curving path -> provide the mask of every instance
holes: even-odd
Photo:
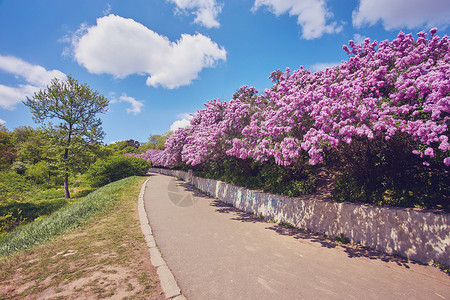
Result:
[[[407,262],[399,258],[385,256],[377,252],[348,246],[342,246],[321,237],[266,222],[236,209],[201,193],[183,181],[172,177],[151,173],[144,196],[144,205],[158,246],[166,262],[187,299],[450,299],[450,277],[436,268]]]

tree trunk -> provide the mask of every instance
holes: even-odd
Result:
[[[64,182],[64,194],[66,199],[70,198],[69,185],[68,176],[69,178],[68,169],[69,168],[65,167]],[[68,148],[66,148],[65,151],[64,156],[64,160],[67,161],[68,157]]]
[[[70,198],[69,186],[68,177],[67,169],[66,167],[66,172],[64,176],[64,194],[66,199]]]
[[[68,176],[69,178],[68,169],[68,168],[66,163],[64,178],[64,191],[65,197],[66,199],[70,198],[69,185]],[[71,142],[72,126],[74,125],[70,124],[69,126],[69,130],[67,142],[67,147],[69,147]],[[67,163],[69,150],[68,148],[65,148],[64,157],[64,161]]]

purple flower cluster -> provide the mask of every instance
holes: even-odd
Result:
[[[124,154],[127,156],[138,157],[146,160],[151,162],[153,167],[154,166],[161,166],[165,165],[164,161],[162,159],[164,152],[163,150],[155,149],[151,149],[144,153],[145,154],[128,153]]]
[[[272,158],[278,165],[289,166],[306,152],[312,165],[324,160],[324,153],[331,149],[336,149],[345,144],[351,145],[354,137],[365,137],[369,140],[379,137],[387,140],[399,133],[408,134],[418,147],[413,153],[424,157],[424,165],[430,165],[426,160],[439,158],[445,165],[450,166],[449,122],[450,114],[450,42],[448,37],[439,38],[434,27],[429,35],[422,31],[415,40],[412,34],[405,35],[402,31],[394,41],[371,42],[368,38],[360,46],[351,41],[343,48],[350,56],[349,60],[337,66],[313,73],[303,68],[292,72],[288,68],[285,72],[275,71],[270,76],[274,83],[273,87],[260,94],[252,87],[243,86],[235,93],[230,101],[224,102],[216,100],[208,101],[205,108],[197,112],[191,122],[190,127],[176,131],[166,142],[164,151],[151,150],[144,156],[155,165],[171,167],[184,163],[193,166],[210,161],[218,161],[225,156],[232,156],[243,159],[250,158],[257,161],[266,161]]]

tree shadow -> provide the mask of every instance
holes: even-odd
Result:
[[[314,233],[304,229],[292,227],[288,224],[281,225],[277,223],[270,224],[274,221],[264,219],[253,214],[245,212],[219,200],[213,200],[211,206],[215,207],[217,212],[227,214],[233,214],[236,216],[231,218],[231,220],[253,223],[266,223],[272,225],[265,228],[281,235],[291,237],[295,239],[318,244],[322,247],[331,249],[336,248],[340,248],[346,253],[349,258],[359,258],[361,257],[373,260],[379,260],[387,263],[389,262],[393,262],[402,267],[409,269],[411,264],[426,265],[397,255],[388,254],[381,251],[359,245],[347,243],[347,244],[337,242],[335,238],[327,236],[321,233]]]
[[[196,188],[192,185],[188,183],[181,179],[176,179],[176,185],[181,188],[188,192],[192,193],[194,197],[206,197],[204,196],[210,197]]]
[[[220,213],[231,214],[231,213],[237,216],[231,218],[232,220],[244,222],[259,223],[266,223],[267,221],[253,214],[249,213],[246,212],[234,207],[230,204],[221,201],[214,198],[210,205],[216,208],[216,211]]]
[[[0,228],[4,227],[8,221],[7,215],[10,213],[12,218],[17,219],[15,226],[13,226],[7,231],[10,231],[20,224],[26,224],[31,222],[40,217],[45,215],[49,215],[55,211],[67,205],[68,201],[65,199],[54,199],[37,203],[25,202],[11,202],[4,205],[0,205]]]

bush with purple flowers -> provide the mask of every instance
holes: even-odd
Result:
[[[450,148],[449,139],[450,111],[450,41],[448,36],[438,37],[436,27],[428,34],[422,31],[414,38],[412,34],[401,33],[392,41],[371,42],[368,38],[360,46],[351,41],[343,48],[350,57],[338,66],[314,73],[303,68],[293,71],[276,71],[269,75],[275,85],[260,94],[252,87],[242,86],[229,101],[210,100],[192,119],[190,127],[176,131],[167,141],[165,150],[152,150],[144,155],[154,166],[171,167],[189,167],[206,175],[271,191],[283,192],[294,196],[314,190],[314,175],[321,169],[326,169],[339,175],[333,194],[336,200],[437,208],[449,208],[449,185]]]

